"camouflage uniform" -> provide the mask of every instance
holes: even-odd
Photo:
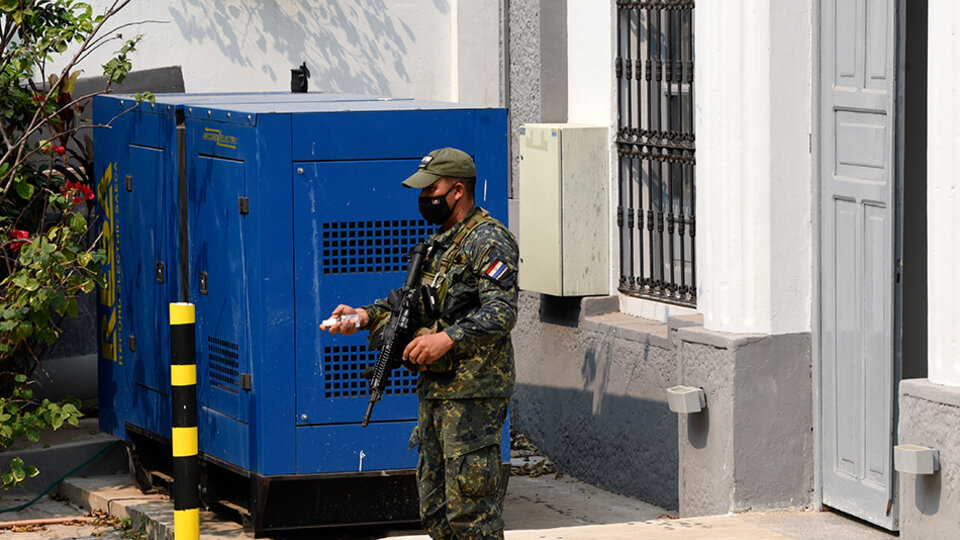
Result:
[[[433,247],[424,267],[423,283],[436,285],[442,313],[433,330],[446,332],[454,342],[452,350],[421,373],[418,383],[419,404],[418,425],[411,436],[410,447],[420,445],[418,475],[421,521],[433,539],[470,539],[503,538],[499,499],[502,482],[500,475],[500,449],[502,429],[515,380],[513,349],[509,333],[516,321],[518,248],[512,233],[478,206],[450,229],[435,234],[430,240]],[[389,302],[379,300],[366,308],[370,318],[370,329],[381,328],[390,312]]]

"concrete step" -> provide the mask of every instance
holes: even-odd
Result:
[[[145,494],[133,485],[128,474],[121,475],[88,477],[70,477],[60,485],[60,493],[73,503],[84,509],[102,511],[120,519],[129,518],[133,531],[143,528],[152,540],[174,540],[174,513],[172,500],[167,496],[159,494]],[[253,536],[245,532],[239,523],[225,520],[212,512],[200,511],[200,540],[214,540],[226,538],[240,538]]]
[[[11,488],[4,495],[20,495],[40,493],[52,485],[69,472],[102,451],[100,455],[72,474],[83,475],[108,475],[124,473],[128,470],[126,449],[124,445],[119,439],[98,431],[96,418],[82,420],[79,427],[65,426],[55,431],[49,430],[42,433],[38,443],[21,440],[0,454],[0,463],[6,469],[13,458],[18,457],[22,459],[25,465],[35,466],[41,472],[38,476],[26,479],[23,486]]]

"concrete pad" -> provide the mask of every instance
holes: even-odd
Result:
[[[893,540],[897,538],[896,534],[846,515],[826,510],[822,512],[811,511],[801,512],[771,512],[743,514],[737,517],[746,522],[755,524],[803,540],[835,540],[839,538],[846,540]]]
[[[661,516],[667,511],[662,508],[627,497],[608,492],[569,476],[545,475],[538,477],[514,476],[510,478],[503,506],[503,517],[508,530],[525,529],[555,528],[559,526],[576,526],[650,520]]]
[[[628,538],[652,538],[667,540],[675,539],[692,540],[750,540],[789,539],[790,537],[772,530],[745,522],[733,516],[717,516],[713,517],[676,520],[669,519],[602,525],[594,525],[533,530],[509,530],[505,532],[505,540],[622,540]],[[428,535],[417,536],[395,537],[390,540],[429,540]]]

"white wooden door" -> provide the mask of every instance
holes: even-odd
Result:
[[[826,0],[821,3],[820,40],[820,102],[821,318],[821,451],[823,503],[891,530],[898,527],[892,464],[895,386],[894,331],[894,253],[896,161],[897,0]]]

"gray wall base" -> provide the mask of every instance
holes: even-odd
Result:
[[[605,317],[636,318],[608,312],[618,309],[617,298],[554,298],[523,292],[520,299],[519,319],[513,333],[518,375],[511,413],[512,427],[530,437],[564,472],[610,491],[640,499],[672,510],[677,508],[677,427],[675,415],[667,408],[665,389],[675,382],[676,361],[663,324],[659,335],[597,322]]]
[[[812,390],[809,334],[777,335],[731,335],[707,331],[698,326],[678,329],[674,338],[677,348],[679,384],[704,388],[707,406],[701,413],[679,416],[679,506],[681,516],[700,516],[753,510],[809,506],[811,502],[813,485]]]
[[[916,444],[933,448],[939,451],[940,470],[931,475],[899,474],[900,520],[900,538],[909,539],[956,538],[960,529],[960,388],[934,384],[926,379],[910,379],[901,381],[899,389],[899,417],[898,436],[899,444]]]
[[[519,320],[513,332],[518,374],[511,419],[514,428],[530,437],[563,471],[601,487],[692,516],[767,509],[810,506],[813,492],[811,341],[809,333],[773,336],[723,334],[704,330],[699,316],[673,317],[666,325],[618,313],[617,297],[557,298],[523,291],[520,298]],[[676,415],[667,408],[666,389],[679,383],[704,388],[707,398],[705,411],[692,415]]]

